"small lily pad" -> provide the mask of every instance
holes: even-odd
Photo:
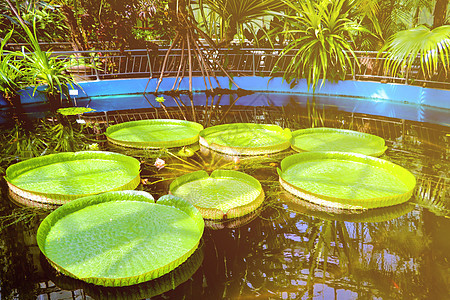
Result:
[[[120,146],[143,149],[152,149],[171,148],[187,146],[193,144],[198,143],[199,137],[199,132],[203,129],[202,125],[197,123],[183,120],[161,119],[154,119],[150,120],[146,120],[132,121],[118,124],[108,127],[106,131],[106,135],[109,142]]]
[[[241,123],[235,123],[233,124],[226,124],[210,127],[205,129],[200,132],[200,145],[213,150],[230,155],[259,155],[279,152],[289,148],[292,135],[289,129],[283,129],[277,125],[265,124]]]
[[[184,199],[193,204],[202,214],[205,219],[212,219],[216,220],[226,218],[234,218],[243,216],[255,210],[261,205],[264,200],[264,193],[258,180],[249,175],[241,172],[229,170],[214,170],[210,177],[206,171],[198,171],[181,176],[174,180],[170,185],[170,192],[174,195]]]
[[[374,156],[381,156],[387,148],[383,138],[373,135],[365,133],[349,130],[330,128],[311,128],[307,129],[303,129],[292,132],[292,148],[296,151],[300,152],[305,151],[326,151],[349,152],[357,153]]]

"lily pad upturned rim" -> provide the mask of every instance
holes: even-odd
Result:
[[[378,158],[361,154],[346,152],[304,152],[288,156],[281,161],[281,169],[277,169],[279,176],[279,181],[282,187],[289,192],[294,195],[307,200],[316,204],[323,205],[340,209],[367,209],[391,206],[403,203],[409,200],[414,190],[416,184],[416,180],[413,174],[404,168],[391,162]],[[386,169],[390,173],[394,173],[408,186],[409,190],[402,194],[384,197],[378,197],[367,199],[347,199],[329,196],[310,192],[294,185],[288,182],[282,178],[283,170],[285,171],[291,166],[306,160],[316,160],[318,159],[341,159],[368,164],[374,167]]]
[[[183,120],[175,119],[149,119],[143,120],[131,121],[113,125],[107,128],[105,134],[109,142],[120,146],[141,149],[150,149],[173,148],[186,146],[197,143],[199,139],[199,135],[200,131],[204,128],[201,124],[195,122]],[[169,141],[165,141],[139,142],[129,141],[112,138],[111,134],[121,129],[125,128],[129,128],[137,126],[149,125],[160,125],[158,124],[178,125],[192,128],[199,132],[195,136],[188,138]]]
[[[210,176],[205,170],[201,170],[186,174],[176,178],[170,185],[169,188],[171,194],[182,185],[190,182],[207,178],[228,178],[236,180],[236,179],[241,180],[261,191],[260,194],[252,201],[243,205],[231,208],[227,212],[214,208],[210,208],[200,207],[192,203],[201,213],[204,219],[214,220],[229,219],[240,217],[242,217],[254,211],[259,207],[260,207],[264,200],[264,192],[260,182],[254,177],[242,172],[231,170],[225,170],[219,169],[213,171]]]
[[[213,150],[219,152],[231,155],[256,155],[273,153],[280,152],[292,146],[290,140],[292,136],[291,131],[287,128],[284,129],[277,125],[273,124],[240,123],[231,123],[229,124],[223,124],[210,127],[204,129],[200,132],[199,141],[200,145]],[[208,135],[218,132],[222,132],[228,129],[234,129],[239,127],[246,128],[252,128],[258,129],[263,128],[278,133],[286,138],[285,142],[274,145],[256,147],[236,146],[231,146],[208,142]]]
[[[181,211],[195,222],[199,234],[197,243],[187,252],[175,260],[157,269],[148,271],[135,276],[122,278],[103,278],[95,277],[81,278],[55,263],[52,259],[46,255],[45,246],[46,239],[52,227],[60,220],[70,214],[83,209],[89,206],[107,202],[122,201],[134,201],[155,203],[153,196],[146,192],[130,190],[128,191],[116,191],[80,198],[63,205],[52,212],[42,221],[38,229],[36,237],[38,246],[49,262],[55,269],[64,274],[79,280],[98,285],[114,287],[115,286],[126,286],[133,285],[148,281],[162,276],[173,270],[187,260],[198,247],[204,230],[204,221],[199,211],[193,205],[178,197],[171,195],[167,195],[160,197],[156,203],[158,205],[170,206]]]
[[[297,130],[292,132],[291,146],[293,150],[298,151],[296,152],[311,151],[299,145],[295,145],[295,138],[299,136],[304,135],[315,133],[338,133],[343,135],[354,136],[359,138],[364,139],[375,141],[380,144],[380,148],[374,149],[372,153],[368,154],[368,155],[377,157],[382,155],[387,150],[387,146],[385,146],[385,140],[378,136],[371,134],[350,130],[324,127],[318,127],[316,128],[310,128]],[[328,151],[336,151],[331,149]],[[351,150],[347,152],[352,152]]]
[[[49,279],[55,283],[60,288],[66,290],[76,290],[81,288],[90,296],[97,300],[124,299],[148,299],[164,293],[174,289],[191,278],[197,272],[204,260],[204,248],[200,245],[187,260],[170,272],[152,280],[130,286],[116,287],[108,287],[90,284],[57,272],[48,261],[42,261],[41,263],[44,270],[49,276]]]
[[[321,205],[299,198],[296,196],[289,193],[286,204],[291,210],[307,216],[329,221],[349,222],[360,223],[370,222],[371,223],[384,222],[398,218],[410,212],[414,209],[414,205],[407,202],[402,203],[391,206],[375,208],[366,210],[352,210],[330,207]]]
[[[78,152],[62,152],[33,158],[19,162],[8,167],[4,177],[7,182],[8,186],[13,193],[23,198],[43,203],[60,204],[79,198],[104,192],[122,190],[131,190],[136,188],[140,182],[140,162],[135,158],[125,155],[113,152],[99,151],[80,151]],[[47,193],[38,192],[21,188],[10,181],[24,173],[36,168],[66,161],[77,160],[86,160],[88,159],[98,159],[120,161],[125,162],[127,165],[136,175],[133,179],[124,185],[101,191],[97,191],[87,194],[69,194]]]

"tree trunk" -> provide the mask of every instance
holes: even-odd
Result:
[[[437,0],[434,8],[434,12],[433,17],[434,15],[433,24],[433,28],[435,28],[444,25],[445,23],[446,14],[449,1],[450,0]]]
[[[237,33],[237,29],[236,24],[235,22],[231,21],[224,35],[219,43],[219,47],[228,47],[231,43],[233,41],[234,37]]]
[[[74,12],[69,6],[65,5],[64,4],[61,8],[62,12],[65,18],[66,24],[68,26],[70,33],[71,38],[70,42],[74,51],[80,51],[87,50],[88,48],[83,38],[81,30],[78,25],[78,23],[75,17]]]

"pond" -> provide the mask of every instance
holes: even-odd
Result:
[[[35,236],[41,218],[47,214],[44,210],[36,208],[19,208],[13,205],[7,194],[7,187],[3,181],[1,205],[2,225],[10,225],[0,232],[1,267],[0,272],[0,297],[7,299],[168,299],[431,299],[450,299],[450,252],[449,185],[448,143],[439,143],[446,138],[444,126],[437,128],[424,124],[331,110],[309,109],[297,113],[290,106],[274,110],[258,108],[248,110],[238,107],[227,115],[227,122],[265,122],[296,129],[314,126],[324,126],[354,129],[380,135],[387,140],[388,149],[382,158],[403,166],[417,177],[417,187],[412,198],[405,204],[386,208],[355,212],[328,210],[291,196],[280,188],[276,169],[284,157],[294,153],[291,149],[278,154],[259,157],[229,157],[202,149],[190,158],[179,157],[176,153],[129,150],[105,144],[100,145],[101,149],[120,152],[137,157],[141,160],[141,183],[138,189],[148,191],[157,198],[167,193],[170,182],[176,177],[189,171],[203,169],[209,171],[219,168],[227,168],[242,171],[255,177],[262,183],[266,196],[263,206],[253,214],[238,219],[220,223],[208,222],[200,247],[187,262],[162,278],[135,286],[120,288],[101,288],[72,279],[54,271],[40,253]],[[157,157],[165,160],[165,167],[158,171],[154,164]],[[133,113],[128,115],[128,119],[136,119],[139,114]]]

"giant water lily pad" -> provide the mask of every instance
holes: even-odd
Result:
[[[264,193],[258,180],[249,175],[241,172],[229,170],[214,170],[209,177],[208,172],[202,171],[198,171],[181,176],[174,180],[170,185],[170,192],[174,195],[184,199],[193,204],[201,213],[205,219],[212,219],[216,220],[225,218],[234,218],[243,216],[255,210],[260,206],[264,199]]]
[[[290,140],[292,136],[289,129],[283,129],[277,125],[265,124],[241,123],[227,124],[210,127],[205,129],[200,132],[200,145],[219,152],[231,155],[256,155],[280,152],[290,147]]]
[[[150,120],[146,120],[132,121],[118,124],[108,127],[106,131],[107,138],[110,142],[121,146],[145,149],[173,148],[187,146],[198,142],[199,138],[199,132],[203,129],[202,125],[197,123],[183,120],[163,119],[154,119]]]
[[[49,279],[57,285],[61,289],[70,291],[82,289],[88,295],[97,300],[131,300],[150,299],[164,293],[175,289],[180,285],[189,280],[201,266],[204,258],[203,248],[199,247],[195,251],[188,259],[179,266],[170,272],[162,276],[155,279],[131,286],[115,287],[107,287],[86,283],[55,271],[49,264],[42,261],[41,265]]]
[[[279,172],[281,185],[289,192],[297,196],[317,204],[344,209],[364,209],[389,206],[405,202],[411,197],[416,181],[413,175],[407,170],[393,163],[369,156],[359,154],[338,152],[305,152],[289,156],[282,160]]]
[[[383,138],[373,135],[365,133],[349,130],[330,128],[310,128],[308,129],[303,129],[292,132],[292,148],[298,152],[305,151],[327,151],[350,152],[374,156],[379,156],[383,154],[387,148]]]
[[[37,232],[37,239],[39,248],[53,266],[62,273],[89,283],[105,286],[124,286],[136,284],[160,277],[174,269],[186,260],[197,248],[204,229],[204,222],[198,210],[182,199],[172,196],[163,196],[155,203],[153,197],[148,193],[136,191],[116,191],[78,199],[61,206],[44,219]]]
[[[140,164],[137,159],[117,153],[96,151],[86,151],[82,152],[67,152],[38,157],[14,164],[7,168],[5,178],[11,191],[21,197],[29,200],[47,203],[61,203],[85,196],[110,191],[132,189],[136,188],[140,181]]]

